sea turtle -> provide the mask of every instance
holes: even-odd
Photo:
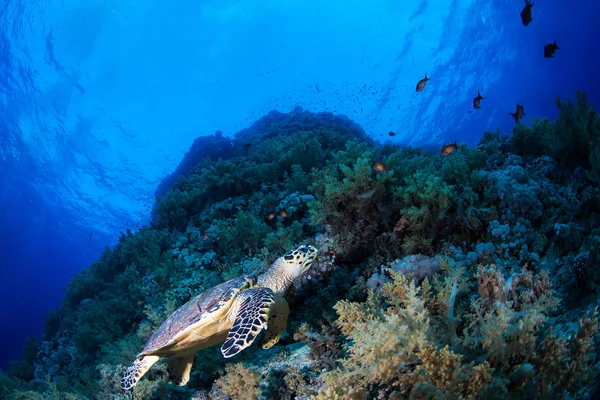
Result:
[[[277,259],[265,273],[257,277],[253,275],[244,275],[222,283],[200,294],[183,305],[167,318],[151,337],[138,357],[126,371],[121,381],[122,390],[128,390],[134,387],[142,376],[161,358],[166,357],[172,358],[168,368],[170,378],[177,386],[185,386],[189,380],[195,352],[224,342],[220,352],[227,358],[233,356],[252,344],[262,329],[268,329],[262,344],[262,349],[268,349],[278,342],[286,327],[289,307],[283,295],[295,279],[308,270],[317,257],[317,249],[312,246],[302,245],[288,252],[283,256]]]

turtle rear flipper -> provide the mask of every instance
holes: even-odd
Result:
[[[121,380],[121,388],[124,390],[128,390],[134,387],[142,376],[161,358],[153,355],[139,356],[130,367],[126,371],[124,375]]]
[[[268,349],[275,345],[279,341],[281,336],[285,330],[290,309],[286,299],[282,297],[271,307],[268,319],[268,328],[262,343],[262,349]]]
[[[174,357],[169,364],[168,368],[167,368],[169,375],[170,380],[177,386],[185,386],[189,382],[191,369],[194,361],[195,355],[191,354],[186,356]]]
[[[275,296],[273,292],[270,288],[256,288],[244,291],[238,297],[237,301],[241,302],[239,307],[232,327],[229,332],[225,341],[221,348],[221,352],[225,358],[230,358],[252,344],[258,334],[267,327],[267,321],[270,308],[275,301]]]

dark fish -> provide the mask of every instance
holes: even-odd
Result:
[[[544,46],[544,57],[547,58],[553,58],[556,50],[561,49],[557,44],[555,40],[554,43],[548,44]]]
[[[251,147],[251,143],[246,143],[242,146],[245,148],[247,148]]]
[[[479,109],[481,108],[480,103],[481,100],[485,98],[484,97],[483,98],[478,90],[478,95],[473,100],[473,105],[475,109]]]
[[[427,74],[425,74],[425,77],[418,82],[416,86],[416,92],[419,92],[423,90],[428,80],[430,80],[431,79],[427,77]]]
[[[89,240],[87,241],[91,241],[93,233],[93,232],[91,229],[89,235]]]
[[[391,130],[388,134],[388,135],[393,137],[394,135],[395,137],[396,133],[392,131]]]
[[[519,104],[517,104],[516,112],[514,113],[508,113],[515,119],[515,123],[518,123],[519,119],[520,119],[524,116],[526,116],[523,106]]]
[[[457,148],[457,143],[455,142],[452,144],[450,144],[444,145],[441,151],[441,155],[444,156],[446,156],[454,152]]]
[[[526,26],[532,21],[532,8],[534,4],[531,0],[525,0],[526,5],[520,13],[523,25]]]

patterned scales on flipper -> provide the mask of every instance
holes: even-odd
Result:
[[[221,348],[221,352],[225,358],[231,357],[251,345],[261,330],[267,327],[267,320],[270,308],[275,300],[275,296],[273,292],[270,288],[256,288],[245,291],[241,296],[244,297],[238,311],[232,328],[231,328],[225,341]]]
[[[123,390],[128,390],[134,387],[142,376],[160,359],[160,357],[151,355],[149,356],[139,356],[133,363],[125,372],[121,380],[121,386]]]

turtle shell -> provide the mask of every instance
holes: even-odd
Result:
[[[141,354],[147,354],[155,352],[172,343],[175,336],[190,326],[199,323],[208,316],[218,311],[223,307],[230,307],[239,291],[251,288],[256,285],[257,279],[255,275],[244,275],[224,282],[198,295],[183,305],[167,318],[150,338],[147,343]]]

